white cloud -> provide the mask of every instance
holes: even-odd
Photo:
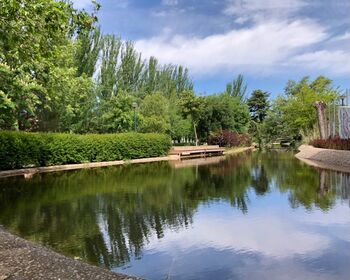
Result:
[[[136,41],[136,46],[146,57],[155,56],[160,59],[163,63],[175,63],[184,65],[190,68],[191,72],[202,74],[216,72],[222,70],[231,70],[238,69],[253,73],[260,72],[273,71],[276,65],[283,64],[302,49],[309,47],[324,40],[327,36],[325,29],[315,22],[308,20],[298,20],[290,22],[286,21],[273,21],[275,20],[254,25],[248,28],[235,29],[223,34],[217,34],[201,38],[180,35],[170,36],[168,34],[146,39]]]
[[[178,5],[178,0],[162,0],[162,4],[165,5],[170,6],[174,6]]]
[[[292,64],[299,65],[303,65],[305,68],[310,70],[315,69],[320,72],[331,73],[335,75],[350,75],[350,51],[338,50],[319,50],[321,51],[310,52],[295,56],[291,61]]]
[[[306,6],[307,4],[305,0],[263,0],[228,0],[224,9],[224,13],[227,15],[231,15],[238,16],[241,18],[246,18],[259,19],[265,16],[271,16],[280,18],[288,16]]]

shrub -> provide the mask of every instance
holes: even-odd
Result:
[[[317,148],[331,149],[342,150],[350,150],[350,139],[340,139],[340,137],[338,136],[336,137],[331,138],[324,140],[320,139],[316,139],[309,142],[309,144]]]
[[[210,135],[208,139],[208,144],[211,145],[218,145],[221,147],[229,147],[246,146],[250,146],[251,144],[251,139],[249,135],[247,134],[239,134],[231,131],[225,130],[221,131],[219,131]]]
[[[44,166],[68,164],[91,162],[109,161],[161,156],[167,154],[171,146],[170,140],[168,136],[160,134],[146,134],[134,133],[112,134],[89,134],[85,135],[50,133],[39,133],[13,132],[5,131],[0,133],[0,170],[23,168],[24,167]]]

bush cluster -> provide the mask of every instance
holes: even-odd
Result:
[[[340,139],[340,137],[338,136],[336,137],[330,138],[325,140],[319,139],[312,140],[309,144],[317,148],[331,149],[340,150],[350,150],[350,139]]]
[[[231,131],[225,130],[221,131],[219,131],[211,134],[208,139],[208,144],[211,145],[218,145],[221,147],[229,147],[246,146],[250,146],[251,144],[251,139],[249,135],[247,134],[239,134]]]
[[[16,169],[26,167],[32,167],[94,162],[109,161],[161,156],[168,154],[171,144],[170,139],[167,135],[157,134],[124,133],[120,134],[89,134],[85,135],[69,134],[47,133],[37,133],[15,132],[4,131],[0,133],[0,170]]]

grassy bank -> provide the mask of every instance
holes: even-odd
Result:
[[[168,154],[171,144],[169,137],[165,135],[157,134],[126,133],[116,134],[89,134],[85,135],[50,133],[39,133],[11,132],[5,131],[0,133],[0,170],[6,170],[23,168],[28,167],[38,167],[68,164],[109,161],[144,158],[163,156]]]
[[[227,155],[231,155],[241,153],[247,151],[255,149],[252,147],[234,147],[232,148],[226,148],[224,154]]]

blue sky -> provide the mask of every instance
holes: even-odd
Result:
[[[133,40],[138,50],[142,52],[144,59],[152,55],[164,63],[182,64],[188,68],[195,84],[197,94],[206,94],[223,91],[227,82],[241,72],[247,80],[249,91],[258,88],[268,91],[274,96],[281,94],[288,79],[299,79],[306,75],[313,77],[325,75],[333,80],[335,85],[343,89],[350,88],[350,0],[149,0],[98,0],[102,7],[98,15],[100,24],[104,33],[113,33],[125,40]],[[75,7],[87,9],[91,6],[91,0],[74,0]]]

